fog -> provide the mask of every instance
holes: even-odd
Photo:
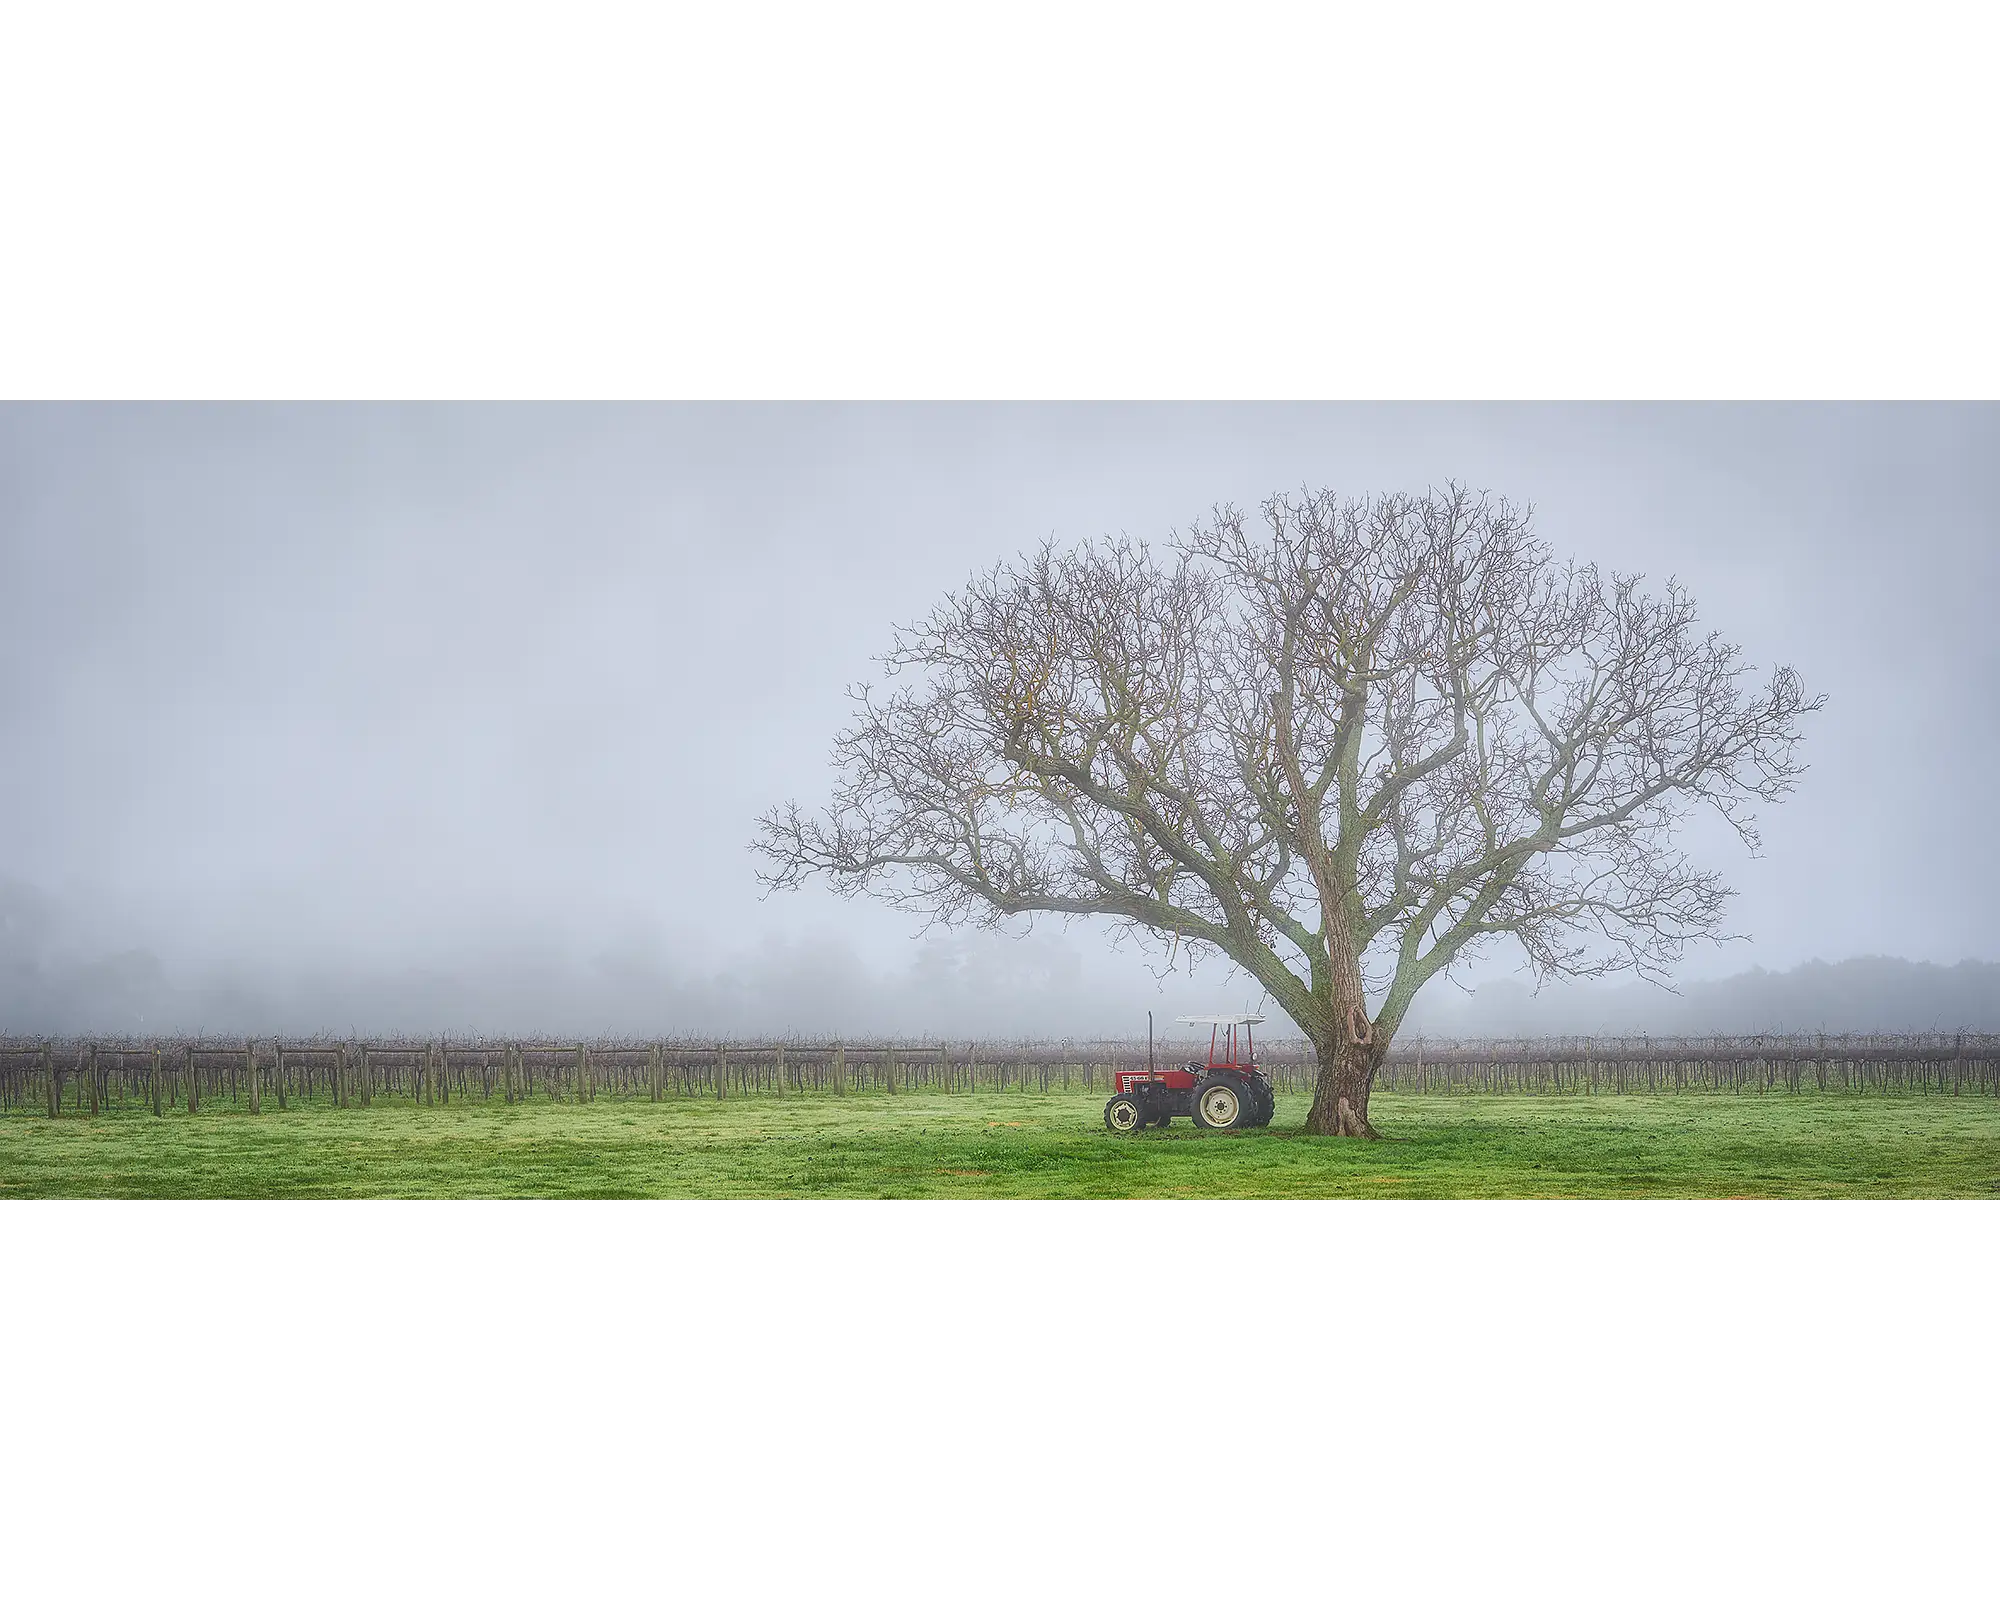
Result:
[[[549,1032],[575,1036],[766,1036],[960,1038],[1131,1038],[1144,1034],[1149,1009],[1163,1038],[1177,1011],[1258,1005],[1255,985],[1159,983],[1127,970],[1090,971],[1077,936],[1056,934],[1017,939],[942,937],[917,943],[902,965],[870,966],[850,942],[830,935],[770,938],[724,968],[675,968],[641,945],[584,958],[554,943],[483,946],[448,960],[394,966],[345,955],[309,966],[244,956],[194,964],[175,974],[150,950],[90,953],[57,937],[59,910],[22,883],[0,885],[0,1032],[303,1034],[323,1031],[469,1035]],[[1675,992],[1634,980],[1534,987],[1520,978],[1489,977],[1470,990],[1436,981],[1413,1006],[1404,1033],[1464,1037],[1771,1032],[2000,1031],[2000,964],[1968,961],[1949,966],[1878,957],[1686,982]],[[1266,1002],[1276,1033],[1297,1031]]]
[[[1537,504],[1539,531],[1564,555],[1686,580],[1707,618],[1763,665],[1789,661],[1830,703],[1809,725],[1800,793],[1766,814],[1759,860],[1714,826],[1690,831],[1692,850],[1736,885],[1731,943],[1691,955],[1674,996],[1618,981],[1527,998],[1507,953],[1424,996],[1410,1026],[1490,1031],[1993,1025],[2000,857],[1988,838],[2000,655],[1988,618],[2000,571],[2000,412],[1989,406],[1340,406],[4,406],[0,422],[0,1029],[410,1029],[1089,1036],[1143,1032],[1144,1013],[1259,1004],[1257,988],[1219,962],[1162,983],[1093,927],[926,935],[904,914],[818,892],[762,898],[748,846],[759,810],[825,794],[829,742],[888,632],[976,569],[1047,536],[1166,535],[1214,505],[1311,483],[1358,493],[1459,479]]]

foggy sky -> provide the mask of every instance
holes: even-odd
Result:
[[[1877,954],[1945,964],[2000,959],[2000,853],[1989,840],[2000,659],[1990,621],[2000,562],[2000,409],[1923,406],[1060,405],[1038,406],[4,406],[0,424],[0,1008],[62,1005],[64,1025],[127,1025],[134,994],[196,1026],[365,1027],[425,1011],[442,1027],[555,1025],[694,1030],[768,1011],[786,1028],[1032,1034],[1143,1029],[1144,1011],[1257,1002],[1219,963],[1163,988],[1089,927],[917,941],[908,916],[817,892],[760,900],[748,845],[759,810],[826,794],[828,745],[889,632],[977,569],[1050,535],[1166,535],[1212,507],[1311,484],[1359,494],[1458,480],[1536,503],[1539,529],[1559,553],[1688,583],[1708,623],[1830,698],[1808,727],[1800,792],[1766,814],[1762,860],[1711,825],[1688,838],[1739,890],[1728,925],[1750,940],[1697,953],[1687,979]],[[1469,976],[1508,977],[1511,954]]]

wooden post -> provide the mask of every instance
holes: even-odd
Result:
[[[336,1045],[333,1073],[334,1104],[343,1109],[347,1104],[348,1095],[347,1074],[347,1048],[344,1041]]]
[[[662,1049],[657,1041],[650,1045],[648,1053],[648,1073],[650,1097],[653,1103],[660,1102],[662,1091]]]
[[[726,1098],[727,1089],[728,1057],[726,1046],[718,1046],[717,1053],[716,1082],[716,1092],[718,1100]]]
[[[594,1083],[591,1073],[587,1044],[580,1042],[577,1047],[578,1100],[594,1100]]]
[[[150,1095],[153,1114],[157,1117],[162,1116],[162,1052],[160,1046],[155,1045],[153,1049],[150,1078]]]
[[[781,1099],[786,1091],[786,1065],[784,1045],[780,1042],[776,1047],[776,1092]]]
[[[844,1045],[836,1041],[833,1054],[833,1088],[836,1096],[845,1096],[846,1075]]]
[[[248,1079],[249,1101],[249,1108],[252,1114],[259,1114],[261,1110],[260,1088],[257,1059],[253,1041],[246,1039],[245,1046],[245,1071]]]
[[[896,1080],[898,1057],[894,1046],[889,1046],[885,1054],[884,1075],[888,1092],[892,1094],[896,1092]]]
[[[278,1104],[281,1111],[288,1108],[288,1090],[284,1057],[284,1048],[282,1040],[276,1040],[274,1044],[274,1080],[277,1092]]]
[[[60,1113],[60,1083],[58,1070],[55,1064],[51,1044],[45,1039],[40,1046],[40,1063],[45,1083],[48,1116],[56,1119]]]
[[[100,1111],[100,1085],[96,1043],[93,1041],[83,1048],[84,1064],[83,1070],[87,1073],[89,1089],[89,1113],[95,1117]]]
[[[184,1067],[186,1082],[187,1109],[191,1114],[198,1110],[198,1089],[197,1066],[195,1047],[190,1043],[184,1047]]]

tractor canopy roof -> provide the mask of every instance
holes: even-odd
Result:
[[[1175,1022],[1198,1025],[1262,1024],[1266,1019],[1262,1015],[1252,1014],[1217,1014],[1215,1015],[1196,1015],[1176,1017]]]

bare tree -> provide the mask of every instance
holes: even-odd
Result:
[[[1674,826],[1697,806],[1719,813],[1755,851],[1754,801],[1780,798],[1796,780],[1799,718],[1818,706],[1787,667],[1753,688],[1737,647],[1698,630],[1695,607],[1675,581],[1656,597],[1631,578],[1558,562],[1531,530],[1531,510],[1452,488],[1353,500],[1322,492],[1272,498],[1257,521],[1226,507],[1158,553],[1133,539],[1039,551],[977,577],[895,638],[882,663],[895,684],[854,690],[855,718],[836,743],[833,804],[816,817],[790,803],[759,819],[768,888],[824,877],[846,895],[868,890],[950,926],[1024,915],[1105,916],[1173,962],[1219,950],[1260,983],[1312,1042],[1320,1068],[1308,1130],[1370,1137],[1369,1086],[1418,989],[1481,945],[1512,938],[1539,977],[1633,970],[1660,980],[1691,940],[1718,936],[1729,889],[1673,846]]]

